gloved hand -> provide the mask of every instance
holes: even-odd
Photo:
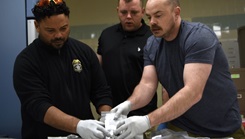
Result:
[[[142,134],[147,130],[150,128],[151,128],[149,119],[147,115],[145,116],[133,116],[128,118],[124,120],[119,122],[117,126],[117,128],[114,132],[114,135],[119,135],[117,139],[131,139],[135,137],[137,135]]]
[[[121,115],[126,115],[126,117],[131,110],[131,102],[129,101],[124,101],[124,102],[118,105],[111,110],[111,112],[115,113],[115,115],[114,119],[118,119]]]
[[[103,127],[104,125],[105,124],[101,122],[96,120],[80,120],[77,125],[76,132],[84,139],[104,139],[105,137],[106,136],[111,137],[110,133]]]
[[[105,123],[105,117],[102,117],[102,115],[99,119],[99,121]]]

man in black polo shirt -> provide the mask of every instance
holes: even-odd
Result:
[[[103,31],[99,39],[97,54],[100,62],[106,75],[108,82],[111,87],[113,96],[113,106],[116,106],[121,103],[125,101],[130,96],[133,91],[135,87],[139,82],[141,78],[143,70],[143,47],[145,46],[147,38],[152,34],[149,28],[145,23],[143,19],[144,13],[143,3],[142,0],[119,0],[118,3],[117,11],[120,23],[107,28]],[[138,115],[143,115],[147,114],[151,112],[157,108],[157,93],[155,95],[149,104],[142,108],[131,112],[127,116]]]

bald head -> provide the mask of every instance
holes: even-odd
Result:
[[[177,36],[181,21],[180,12],[179,1],[177,0],[148,0],[146,4],[146,15],[149,20],[149,24],[154,35],[158,37],[162,37],[166,40],[170,41],[174,39]]]
[[[174,7],[179,6],[180,8],[180,5],[179,0],[148,0],[146,4],[147,5],[148,4],[155,3],[168,5],[172,7]]]

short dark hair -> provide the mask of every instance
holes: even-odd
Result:
[[[129,3],[133,1],[134,0],[124,0],[125,3]],[[141,4],[142,8],[143,6],[143,2],[144,4],[143,0],[140,0]],[[118,0],[118,6],[120,1],[121,0]]]
[[[64,0],[63,0],[56,2],[57,0],[53,1],[55,0],[39,0],[34,7],[33,6],[32,12],[34,15],[35,16],[35,20],[38,22],[47,17],[51,17],[49,16],[55,15],[64,14],[69,17],[70,11],[68,6],[67,8],[67,6]]]

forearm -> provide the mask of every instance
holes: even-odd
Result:
[[[183,114],[195,104],[200,100],[198,93],[192,91],[188,89],[182,89],[179,91],[163,105],[161,107],[149,114],[148,114],[150,121],[151,126],[153,126],[170,121],[182,115]]]
[[[112,109],[111,106],[107,105],[101,105],[99,108],[99,112],[101,113],[103,111],[110,111]]]
[[[131,103],[131,111],[134,110],[139,109],[139,108],[143,107],[149,103],[155,94],[155,93],[157,86],[158,85],[154,86],[149,86],[145,84],[139,83],[141,84],[138,84],[135,88],[133,93],[128,99]]]
[[[72,133],[76,133],[76,129],[77,123],[81,120],[77,118],[70,115],[66,114],[57,108],[53,106],[49,108],[46,113],[44,118],[44,122],[49,125],[55,128],[68,132]]]

